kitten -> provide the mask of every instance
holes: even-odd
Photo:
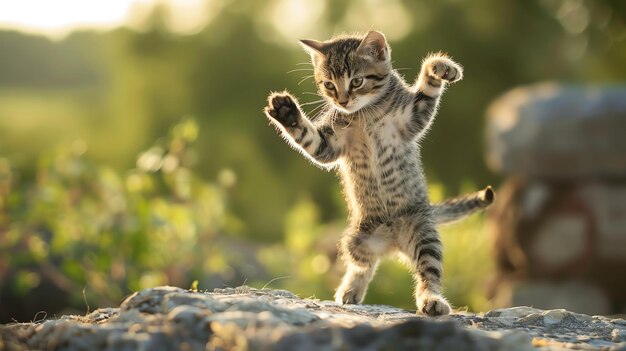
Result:
[[[418,311],[431,316],[450,314],[450,306],[441,293],[442,259],[442,246],[435,224],[454,221],[488,205],[494,200],[494,194],[490,187],[476,193],[434,205],[429,204],[426,182],[421,163],[419,141],[429,129],[437,110],[440,97],[447,85],[462,79],[462,67],[443,54],[432,54],[423,60],[421,71],[414,85],[408,85],[391,66],[390,49],[383,34],[374,30],[364,35],[339,37],[328,41],[302,40],[301,44],[311,55],[315,80],[319,91],[326,101],[325,110],[314,124],[305,116],[295,98],[287,92],[273,93],[269,96],[265,114],[290,145],[321,167],[338,169],[349,210],[349,224],[340,243],[340,253],[348,268],[334,297],[338,303],[361,303],[381,257],[397,251],[415,274],[415,298]]]

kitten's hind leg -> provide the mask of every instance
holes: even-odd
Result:
[[[388,246],[386,240],[374,237],[370,234],[366,233],[346,233],[340,244],[341,257],[346,264],[346,272],[335,294],[335,301],[339,303],[346,303],[350,304],[361,303],[364,298],[369,284],[376,270],[378,263],[378,258]]]
[[[412,218],[410,222],[398,236],[398,243],[401,251],[408,260],[416,279],[415,294],[416,304],[418,312],[431,316],[446,315],[450,313],[451,307],[441,293],[442,259],[442,245],[437,231],[433,222],[430,220],[422,218]]]
[[[369,284],[375,272],[378,261],[377,259],[371,266],[363,267],[358,266],[351,262],[346,262],[346,272],[343,277],[341,283],[335,293],[335,302],[343,304],[357,304],[362,302],[365,296]]]

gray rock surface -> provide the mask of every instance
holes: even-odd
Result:
[[[598,316],[591,316],[560,310],[542,310],[526,307],[505,308],[479,314],[458,312],[450,316],[434,319],[416,315],[411,311],[380,305],[340,305],[333,302],[299,298],[290,292],[281,290],[260,290],[244,286],[239,288],[217,289],[212,292],[197,292],[171,287],[158,287],[137,292],[125,300],[119,308],[99,309],[85,316],[64,316],[58,319],[35,323],[21,323],[0,326],[0,350],[447,350],[626,350],[626,320]]]

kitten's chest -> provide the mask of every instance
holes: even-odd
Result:
[[[385,168],[394,160],[394,155],[403,151],[404,147],[397,129],[393,124],[383,122],[369,128],[354,128],[351,132],[348,138],[346,157],[351,169],[368,173],[374,176],[380,173],[384,172]]]

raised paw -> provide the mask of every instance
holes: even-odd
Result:
[[[442,296],[435,294],[427,294],[419,297],[417,301],[417,305],[418,313],[421,313],[425,315],[432,316],[449,315],[451,308],[447,301]]]
[[[428,77],[440,81],[444,81],[452,83],[461,80],[463,76],[463,70],[461,66],[443,54],[436,54],[431,56],[430,56],[424,60],[422,71]]]
[[[267,116],[277,121],[285,127],[297,127],[300,117],[300,111],[294,98],[289,93],[274,93],[268,97],[268,106],[264,109]]]

